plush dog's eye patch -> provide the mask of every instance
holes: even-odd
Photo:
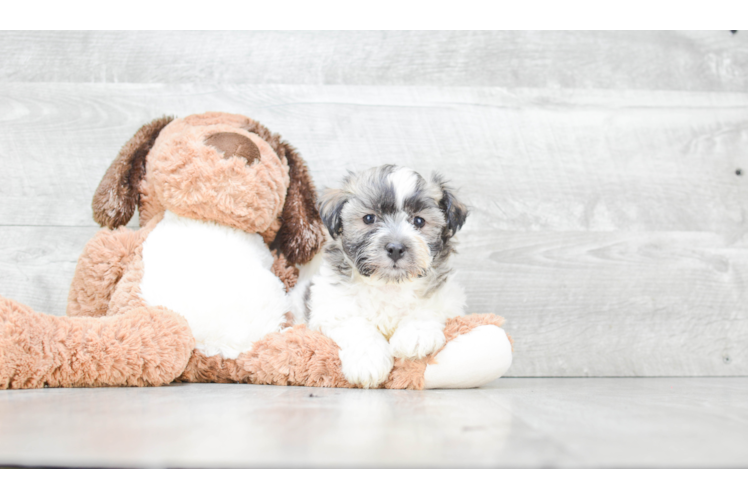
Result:
[[[262,156],[256,144],[250,139],[240,134],[229,132],[222,132],[210,136],[205,140],[205,144],[213,147],[223,154],[223,158],[229,158],[234,156],[238,156],[243,158],[247,161],[247,165],[251,165]]]

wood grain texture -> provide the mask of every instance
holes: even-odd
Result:
[[[93,227],[56,227],[52,226],[20,227],[0,226],[0,295],[28,305],[41,312],[58,315],[65,315],[68,292],[77,261],[85,245],[98,229]]]
[[[748,203],[746,177],[734,175],[748,161],[748,94],[672,92],[564,90],[411,87],[147,85],[135,84],[9,84],[0,84],[0,159],[4,181],[0,186],[0,224],[29,225],[92,225],[90,202],[93,191],[118,150],[140,125],[164,114],[184,115],[209,110],[225,110],[253,116],[294,144],[308,160],[318,187],[336,183],[346,170],[387,163],[403,164],[424,172],[442,171],[459,186],[476,214],[482,214],[492,230],[612,230],[719,231],[737,238],[743,234]]]
[[[733,36],[729,30],[688,32],[606,31],[435,31],[213,32],[0,32],[0,81],[45,82],[180,83],[401,85],[530,87],[584,89],[589,88],[712,91],[744,91],[748,86],[748,44],[742,31]]]
[[[471,311],[495,311],[508,318],[505,328],[514,337],[516,356],[509,374],[513,376],[536,376],[542,373],[557,376],[658,376],[694,374],[713,375],[748,375],[748,237],[735,241],[723,235],[706,232],[574,232],[570,231],[486,232],[474,221],[461,236],[461,244],[455,266],[467,291]]]

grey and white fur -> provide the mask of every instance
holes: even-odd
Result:
[[[393,365],[394,357],[418,359],[440,349],[446,343],[443,332],[446,318],[464,314],[465,294],[453,280],[448,258],[454,253],[455,235],[465,222],[468,212],[439,174],[426,179],[414,171],[392,165],[386,165],[347,175],[339,189],[327,189],[319,202],[320,213],[330,235],[317,270],[303,270],[292,297],[293,309],[297,324],[305,322],[313,329],[319,329],[339,345],[343,374],[350,383],[368,388],[377,387],[385,381]]]

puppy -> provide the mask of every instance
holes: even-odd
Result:
[[[414,171],[392,165],[386,165],[346,176],[341,189],[328,189],[319,202],[320,214],[330,236],[315,274],[305,278],[303,271],[292,298],[295,319],[321,331],[339,345],[343,374],[350,383],[373,389],[384,382],[393,366],[393,357],[418,359],[440,349],[446,343],[443,331],[446,319],[464,314],[465,296],[463,291],[452,279],[448,259],[455,250],[453,237],[465,222],[469,210],[457,199],[438,174],[427,180]]]

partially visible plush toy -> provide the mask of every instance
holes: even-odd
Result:
[[[287,291],[295,285],[299,268],[320,250],[326,234],[316,209],[315,192],[304,162],[291,146],[250,118],[226,113],[208,113],[179,119],[163,118],[142,127],[121,151],[101,181],[93,200],[94,219],[104,227],[86,246],[78,263],[68,299],[67,317],[46,316],[11,300],[0,298],[0,388],[166,385],[172,381],[207,382],[240,382],[264,384],[352,387],[342,376],[338,348],[333,341],[303,325],[291,326]],[[445,329],[446,346],[429,357],[414,361],[398,359],[383,388],[419,388],[475,387],[501,376],[511,364],[511,345],[501,326],[503,319],[493,315],[476,315],[450,319]],[[141,229],[123,228],[138,207]]]

